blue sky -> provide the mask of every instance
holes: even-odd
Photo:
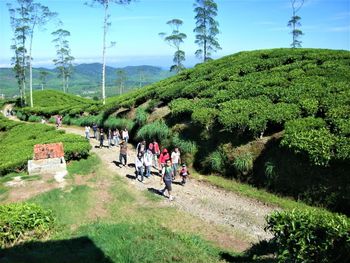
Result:
[[[172,63],[172,56],[175,51],[158,36],[158,32],[171,32],[170,27],[166,25],[166,21],[176,18],[183,19],[184,25],[179,29],[188,35],[182,48],[186,53],[186,65],[191,66],[200,61],[193,56],[197,48],[194,42],[193,29],[195,25],[193,7],[194,0],[139,0],[127,6],[111,5],[110,11],[112,25],[108,34],[108,41],[116,41],[116,46],[107,50],[107,64],[119,67],[130,65],[151,65],[169,67]],[[290,0],[217,0],[219,28],[221,32],[218,37],[222,50],[214,54],[214,58],[220,57],[240,51],[270,48],[289,47],[291,40],[290,30],[286,25],[291,16]],[[350,50],[350,0],[307,0],[299,13],[302,25],[301,29],[305,35],[301,38],[303,47],[310,48],[322,48]],[[51,11],[58,12],[60,20],[64,23],[62,28],[71,32],[70,45],[76,63],[101,62],[103,11],[101,7],[89,7],[83,4],[88,0],[43,0],[38,2],[49,7]],[[55,56],[55,51],[52,39],[51,32],[57,29],[56,23],[52,22],[46,26],[46,31],[37,31],[34,37],[33,50],[34,66],[53,66],[52,60]],[[10,48],[12,35],[6,3],[15,0],[0,0],[0,67],[9,67],[12,54]]]

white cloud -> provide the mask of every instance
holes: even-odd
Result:
[[[345,25],[347,26],[339,26],[331,27],[326,30],[329,32],[350,32],[350,25]]]
[[[329,19],[334,21],[348,19],[349,21],[350,17],[350,11],[346,11],[348,12],[341,12],[333,15],[333,16]]]

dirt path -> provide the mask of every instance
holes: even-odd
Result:
[[[265,221],[265,216],[271,213],[275,208],[266,205],[256,200],[244,197],[234,193],[226,191],[202,182],[192,179],[184,186],[177,184],[180,180],[178,177],[173,186],[173,194],[176,200],[170,201],[165,196],[162,205],[175,207],[185,212],[193,215],[203,220],[212,225],[222,226],[241,240],[245,240],[239,246],[247,248],[251,242],[256,242],[263,239],[268,239],[272,237],[270,234],[264,231]],[[119,168],[116,164],[119,154],[119,147],[104,147],[101,149],[97,147],[99,142],[91,137],[92,152],[98,155],[102,162],[104,169],[112,175],[117,174],[128,181],[129,185],[140,191],[149,191],[155,194],[164,186],[160,184],[160,178],[154,168],[152,177],[141,182],[135,179],[133,164],[136,157],[134,147],[129,143],[128,161],[129,166]],[[97,218],[103,216],[106,209],[104,201],[109,200],[108,191],[108,177],[106,182],[102,180],[97,186],[97,192],[103,195],[99,198],[101,202],[95,208],[93,215]],[[69,133],[85,136],[83,128],[69,126],[60,128]],[[12,105],[7,105],[4,110],[10,109]],[[219,239],[226,239],[222,235]],[[14,116],[10,119],[16,119]]]
[[[275,208],[265,205],[258,201],[247,198],[231,192],[226,191],[202,182],[192,179],[184,187],[177,183],[181,180],[178,177],[173,186],[174,201],[169,201],[165,196],[164,202],[170,206],[174,206],[184,211],[201,218],[201,219],[214,224],[228,226],[251,242],[255,242],[267,238],[272,238],[270,234],[264,231],[265,221],[265,216],[271,213]],[[151,178],[145,178],[143,183],[135,179],[133,164],[136,156],[134,148],[130,143],[128,146],[128,160],[129,166],[119,168],[116,164],[119,154],[119,147],[103,148],[97,148],[99,142],[91,137],[90,141],[93,147],[92,151],[98,155],[103,162],[104,166],[112,172],[116,172],[122,177],[127,178],[130,184],[142,191],[150,191],[158,195],[158,190],[164,187],[160,183],[160,177],[156,175],[156,169],[151,170],[154,172]],[[70,133],[84,135],[83,129],[72,127],[64,127],[63,129]]]

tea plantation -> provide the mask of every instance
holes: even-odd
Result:
[[[88,157],[91,146],[85,139],[80,136],[65,133],[64,131],[58,131],[53,127],[41,124],[29,124],[16,122],[5,119],[2,115],[0,118],[0,176],[10,172],[25,169],[27,165],[27,161],[33,158],[33,153],[34,145],[38,144],[59,142],[63,142],[66,161]]]
[[[94,122],[106,128],[129,128],[134,138],[158,138],[164,147],[178,145],[185,155],[185,160],[203,173],[214,173],[262,187],[271,191],[301,199],[311,204],[324,206],[333,210],[350,214],[350,182],[346,172],[350,170],[350,51],[311,49],[272,49],[237,53],[220,59],[197,65],[175,76],[125,94],[108,99],[106,106],[98,106],[92,103],[90,108],[87,104],[71,103],[65,107],[62,101],[62,109],[49,111],[41,107],[17,109],[19,113],[50,116],[50,114],[59,112],[65,115],[64,122],[68,124],[90,125]],[[90,116],[81,114],[90,111]]]

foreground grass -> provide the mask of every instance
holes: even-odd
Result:
[[[193,229],[191,225],[195,222],[200,229],[200,221],[190,221],[189,216],[185,216],[173,208],[162,207],[158,199],[150,197],[148,193],[143,193],[131,188],[126,185],[124,180],[119,177],[111,175],[103,167],[97,157],[92,157],[74,164],[69,168],[71,176],[93,173],[96,184],[108,181],[108,188],[102,190],[108,192],[108,201],[105,205],[107,211],[105,216],[97,219],[90,216],[90,212],[94,210],[98,203],[98,188],[85,185],[75,185],[61,189],[56,189],[33,198],[30,201],[52,210],[57,219],[57,227],[49,240],[25,243],[0,252],[0,262],[79,262],[194,262],[223,262],[227,255],[236,256],[233,252],[224,251],[203,238],[204,229],[195,234],[185,231]],[[174,225],[178,226],[178,220],[182,226],[177,229]],[[79,166],[85,167],[83,173]],[[96,162],[100,164],[96,167]]]

